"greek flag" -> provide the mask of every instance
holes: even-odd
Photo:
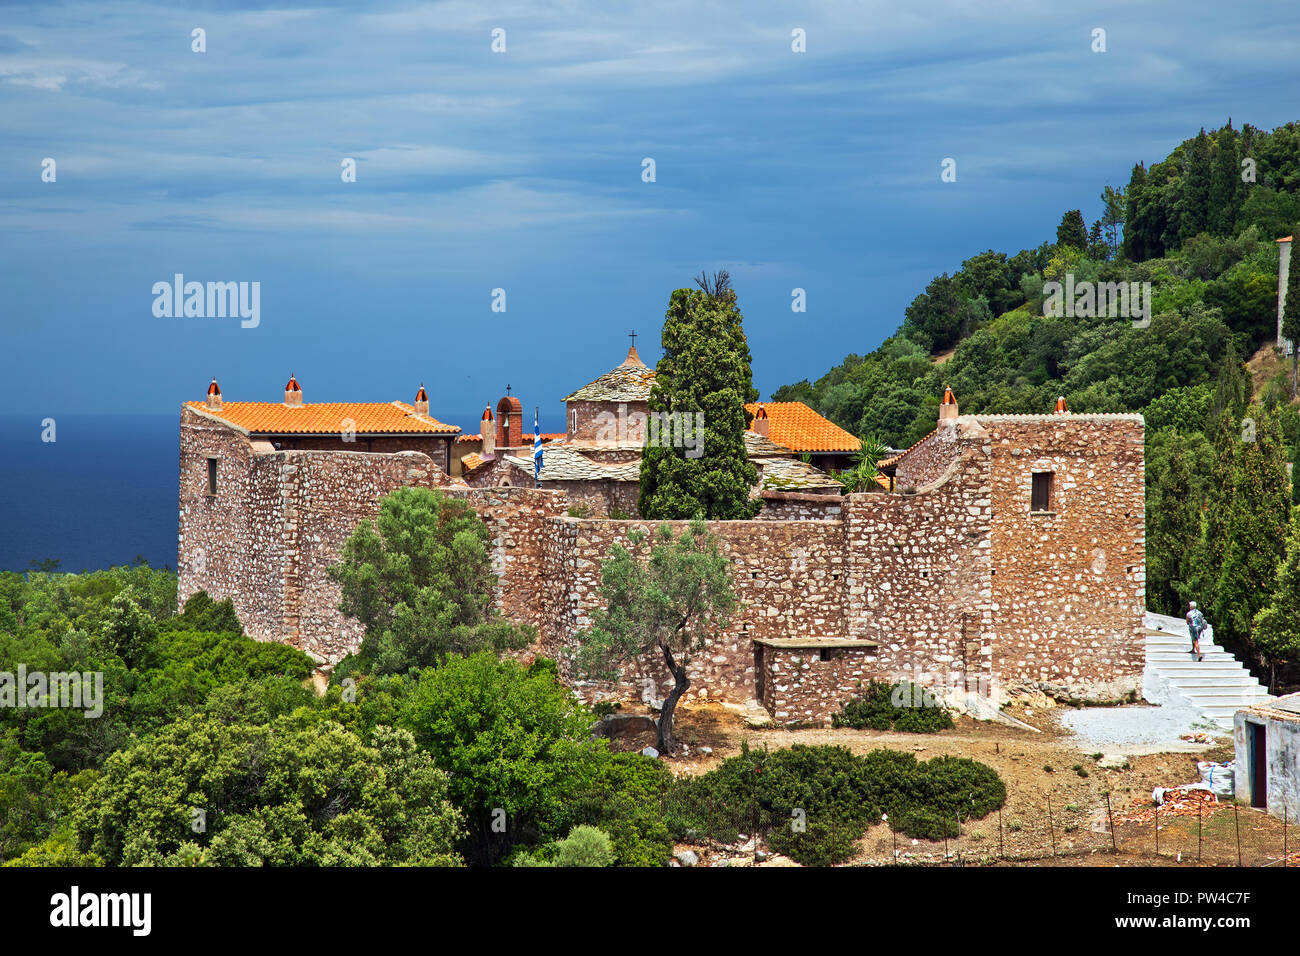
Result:
[[[539,480],[540,472],[543,465],[543,457],[542,442],[536,408],[535,410],[533,454],[535,469],[535,480]]]

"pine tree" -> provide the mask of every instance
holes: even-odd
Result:
[[[1064,214],[1057,230],[1057,246],[1069,246],[1082,251],[1086,248],[1088,237],[1087,229],[1081,210],[1069,210]]]
[[[1230,121],[1216,136],[1208,202],[1207,221],[1208,231],[1214,235],[1225,237],[1233,235],[1239,208],[1239,168],[1238,137]]]
[[[1260,654],[1270,666],[1300,663],[1300,507],[1295,507],[1292,512],[1286,548],[1286,559],[1279,569],[1273,588],[1272,601],[1256,615],[1254,622],[1254,640]]]
[[[653,519],[742,519],[754,517],[762,503],[748,497],[757,480],[757,470],[747,456],[744,437],[747,425],[744,403],[757,400],[758,394],[752,385],[751,355],[742,327],[742,316],[726,272],[720,272],[711,283],[705,278],[698,280],[701,290],[679,289],[672,293],[662,332],[663,355],[657,365],[655,384],[649,399],[649,413],[678,412],[694,420],[697,412],[703,415],[702,454],[698,435],[692,447],[667,447],[665,442],[647,446],[641,462],[639,505],[641,516]]]
[[[1222,564],[1216,586],[1213,621],[1217,634],[1247,647],[1251,642],[1251,626],[1256,614],[1269,602],[1279,563],[1285,552],[1285,543],[1290,507],[1285,468],[1286,463],[1278,413],[1253,404],[1247,410],[1234,460],[1232,498],[1226,525]]]

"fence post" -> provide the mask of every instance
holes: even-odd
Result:
[[[1202,826],[1203,804],[1198,801],[1198,863],[1200,863],[1202,858]]]
[[[1284,813],[1283,840],[1283,859],[1282,861],[1284,869],[1287,866],[1288,854],[1287,829],[1288,825],[1288,809],[1285,803],[1283,807]]]
[[[709,796],[709,819],[708,832],[709,840],[713,842],[714,836],[714,796],[711,790]]]
[[[1160,855],[1159,846],[1159,831],[1158,818],[1160,805],[1156,803],[1153,816],[1153,822],[1155,838],[1155,853],[1158,857]]]
[[[1118,853],[1117,841],[1109,796],[1109,790],[1104,794],[1106,803],[1109,824],[1112,840],[1113,852]]]
[[[1054,858],[1057,854],[1055,839],[1054,826],[1051,808],[1050,795],[1047,798],[1047,805],[1049,821],[1049,830],[1051,841],[1052,855]]]
[[[1002,809],[999,806],[998,811],[999,837],[999,859],[1005,859],[1003,832]]]
[[[1242,866],[1241,855],[1241,848],[1238,806],[1234,799],[1234,819],[1236,834],[1237,850],[1238,866]]]

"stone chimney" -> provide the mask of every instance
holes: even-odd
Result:
[[[1286,292],[1289,276],[1289,269],[1293,236],[1289,236],[1278,240],[1279,248],[1279,272],[1278,295],[1277,324],[1277,346],[1286,354],[1290,354],[1295,345],[1284,338],[1282,331]]]
[[[755,412],[753,420],[749,429],[756,434],[766,438],[770,438],[770,420],[763,404],[759,403]]]
[[[220,411],[222,408],[222,395],[217,381],[214,377],[207,391],[206,403],[209,410]]]
[[[290,378],[285,387],[285,397],[284,404],[287,406],[301,406],[303,403],[302,391],[300,386],[291,372]]]
[[[1056,403],[1054,414],[1060,415],[1069,414],[1069,410],[1067,406],[1066,401],[1063,396],[1059,396]]]
[[[496,429],[492,411],[486,406],[481,419],[480,432],[482,443],[481,453],[485,458],[494,456],[495,450]]]
[[[958,418],[958,405],[954,395],[950,387],[945,387],[945,392],[939,410],[939,421],[954,419]]]
[[[429,413],[429,400],[422,382],[413,403],[415,415],[428,417]]]

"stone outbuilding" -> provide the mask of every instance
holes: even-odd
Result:
[[[1294,822],[1300,819],[1300,693],[1265,701],[1237,711],[1234,721],[1235,779],[1236,798],[1243,802]]]

